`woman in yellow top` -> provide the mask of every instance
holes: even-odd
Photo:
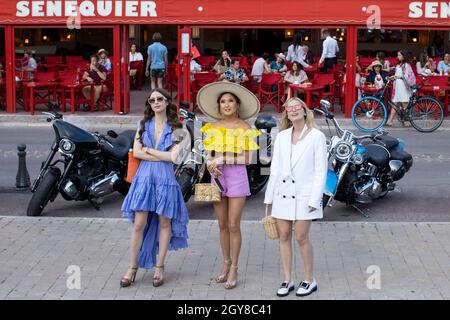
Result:
[[[251,194],[247,176],[246,165],[251,163],[251,151],[259,148],[254,140],[261,133],[257,130],[253,130],[245,120],[259,113],[260,104],[256,96],[245,88],[237,84],[224,82],[217,82],[205,86],[199,91],[197,99],[200,109],[206,115],[219,121],[206,124],[201,130],[206,136],[204,142],[205,149],[208,150],[207,167],[213,178],[217,178],[223,188],[221,201],[214,203],[214,209],[219,223],[220,233],[220,242],[224,261],[222,271],[216,279],[216,283],[225,283],[225,289],[231,289],[237,286],[237,276],[238,262],[242,240],[240,226],[240,222],[246,199]]]

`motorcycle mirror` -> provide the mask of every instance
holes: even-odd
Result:
[[[187,109],[191,108],[190,107],[189,103],[184,101],[180,101],[180,108]]]
[[[323,99],[321,100],[320,101],[320,105],[326,109],[326,110],[330,110],[329,109],[331,105],[329,101]]]
[[[107,135],[115,139],[119,136],[118,135],[115,131],[111,130],[110,129],[107,133]]]

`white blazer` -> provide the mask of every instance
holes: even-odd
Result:
[[[272,204],[272,216],[276,218],[290,221],[320,219],[323,218],[323,209],[322,204],[323,192],[326,182],[328,165],[326,143],[325,135],[319,130],[314,128],[302,140],[298,141],[296,147],[291,143],[293,127],[280,132],[275,140],[269,181],[266,190],[264,204]],[[308,211],[308,205],[317,209],[310,213]]]

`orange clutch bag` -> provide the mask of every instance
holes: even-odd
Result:
[[[133,178],[136,173],[141,161],[140,159],[134,157],[132,148],[130,149],[128,153],[128,164],[127,168],[126,181],[129,183],[131,183]]]

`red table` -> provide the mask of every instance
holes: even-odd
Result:
[[[89,102],[91,107],[91,111],[94,112],[94,108],[95,104],[94,99],[95,98],[94,91],[94,83],[80,82],[81,83],[71,82],[60,82],[61,90],[61,96],[62,112],[66,112],[66,89],[70,90],[70,98],[69,102],[71,110],[71,114],[75,112],[75,106],[83,102],[87,102],[88,100],[84,98],[75,99],[75,94],[76,90],[80,90],[87,86],[91,86],[91,97]]]
[[[36,89],[46,88],[53,93],[49,93],[49,95],[53,95],[53,101],[56,101],[56,89],[59,84],[57,81],[38,82],[32,81],[30,82],[25,82],[22,84],[24,89],[24,109],[28,112],[28,96],[29,98],[29,107],[31,115],[35,115],[34,114],[35,105],[37,101],[41,102],[48,102],[52,101],[50,97],[48,98],[35,99],[34,94]]]
[[[321,91],[325,89],[325,86],[321,86],[312,84],[311,86],[299,85],[293,84],[289,84],[290,94],[291,98],[292,97],[295,90],[302,91],[304,91],[306,95],[306,104],[311,110],[311,93],[314,91]]]

